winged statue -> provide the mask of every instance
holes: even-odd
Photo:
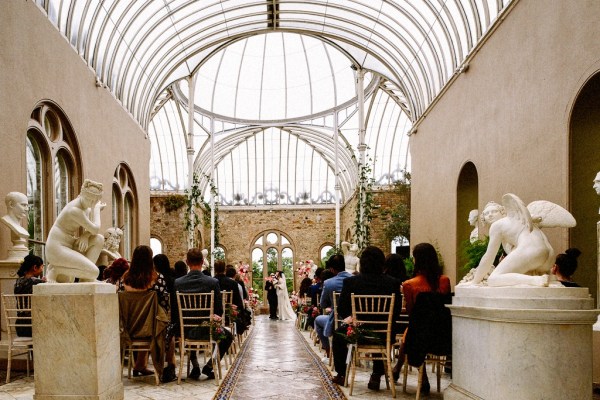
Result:
[[[561,206],[548,201],[535,201],[526,206],[522,200],[514,194],[508,193],[501,199],[507,215],[490,224],[489,241],[486,251],[473,275],[473,280],[466,282],[461,282],[461,286],[481,284],[486,275],[490,273],[487,282],[488,286],[515,286],[519,285],[534,286],[548,286],[550,270],[554,262],[555,253],[541,227],[574,227],[576,222],[573,216]],[[494,269],[493,261],[501,245],[507,255],[503,258]]]

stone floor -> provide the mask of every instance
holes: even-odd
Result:
[[[323,378],[330,375],[325,365],[319,362],[323,356],[313,343],[307,331],[298,331],[292,322],[272,321],[265,316],[258,316],[250,334],[238,358],[230,365],[228,370],[224,369],[225,380],[220,391],[214,380],[186,381],[179,385],[175,382],[154,386],[152,377],[128,379],[123,377],[126,400],[199,399],[277,399],[281,398],[296,399],[319,399],[342,398],[370,399],[391,398],[391,391],[384,389],[376,393],[367,389],[369,371],[365,369],[358,369],[353,395],[348,397],[348,388],[341,388],[343,393],[336,392],[338,387]],[[19,375],[11,383],[0,386],[0,400],[33,400],[34,390],[33,376],[29,378]],[[401,384],[396,386],[398,399],[413,399],[416,387],[416,369],[409,373],[407,389],[409,393],[403,393]],[[432,379],[432,393],[421,399],[442,399],[442,393],[435,393],[435,383]],[[442,392],[450,382],[447,375],[442,377]],[[231,390],[222,393],[227,384]],[[381,388],[386,388],[383,379]]]

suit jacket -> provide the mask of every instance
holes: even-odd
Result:
[[[395,294],[392,332],[393,334],[398,333],[399,329],[396,323],[399,319],[399,316],[401,311],[402,299],[400,291],[400,287],[395,279],[383,274],[361,274],[353,276],[344,279],[338,306],[338,317],[341,321],[352,314],[351,294],[362,295],[388,295]]]
[[[352,276],[353,275],[345,271],[341,271],[335,276],[324,281],[323,285],[323,289],[320,301],[320,305],[323,310],[328,307],[333,307],[333,292],[340,292],[342,289],[344,280]],[[331,312],[325,326],[324,333],[325,336],[331,336],[333,333],[334,316],[334,312]]]
[[[223,313],[222,299],[220,290],[219,281],[216,279],[206,275],[202,272],[197,270],[191,270],[189,273],[175,280],[175,290],[184,293],[204,293],[213,292],[214,302],[214,314],[218,315],[222,315]],[[173,311],[179,312],[177,309]]]
[[[228,277],[223,274],[216,274],[214,278],[218,280],[220,289],[222,291],[232,291],[233,295],[232,299],[232,303],[237,306],[238,310],[242,310],[244,307],[243,301],[240,294],[238,283],[233,279]]]

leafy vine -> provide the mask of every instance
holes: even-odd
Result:
[[[372,159],[368,157],[368,161],[363,164],[358,162],[359,179],[357,187],[358,191],[356,209],[355,208],[354,234],[357,245],[361,251],[370,244],[370,224],[373,218],[373,211],[374,205],[372,189],[375,181],[372,177],[372,166],[371,168]],[[356,158],[352,150],[352,157],[356,162]]]
[[[199,217],[195,210],[196,208],[200,206],[201,191],[200,190],[198,177],[195,172],[193,175],[193,181],[191,187],[185,190],[184,192],[187,198],[187,207],[185,217],[185,229],[188,233],[189,246],[193,247],[197,246],[194,231],[195,227],[200,223]]]
[[[219,210],[218,203],[216,200],[218,193],[217,189],[211,177],[205,174],[204,176],[208,179],[211,194],[214,199],[215,197],[214,208],[214,230],[215,242],[214,246],[217,247],[219,246],[219,223],[218,212]],[[204,226],[210,229],[211,223],[211,207],[209,202],[203,201],[205,212],[203,216]]]

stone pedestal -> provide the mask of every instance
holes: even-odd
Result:
[[[91,283],[57,284],[47,283],[35,286],[32,301],[35,383],[35,400],[51,400],[66,399],[93,400],[124,399],[124,391],[121,379],[118,300],[114,285],[103,283]]]
[[[22,260],[15,261],[11,260],[2,260],[0,263],[0,294],[10,294],[14,293],[14,285],[17,278],[17,272],[20,267]],[[3,341],[7,341],[7,327],[4,315],[4,312],[1,312],[0,337]],[[5,348],[3,353],[5,358]]]
[[[598,316],[587,288],[550,287],[546,288],[527,288],[457,287],[451,308],[453,328],[453,382],[444,393],[444,400],[470,399],[503,400],[507,399],[534,400],[592,399],[592,327]]]

